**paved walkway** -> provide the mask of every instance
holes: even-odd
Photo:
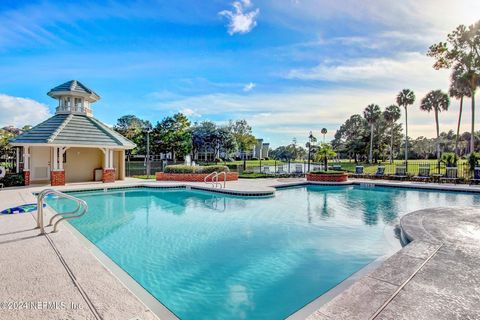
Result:
[[[158,319],[155,315],[113,276],[65,226],[61,226],[59,233],[39,236],[39,231],[36,227],[35,213],[25,213],[21,214],[0,215],[0,319],[49,319],[110,319],[121,320],[136,319],[149,320]],[[0,192],[1,209],[34,202],[35,198],[30,192],[34,188],[12,190],[6,189]]]
[[[386,261],[379,267],[311,315],[309,319],[433,319],[437,320],[466,319],[480,319],[480,210],[472,208],[436,208],[417,211],[406,215],[401,220],[401,226],[406,238],[412,242]]]

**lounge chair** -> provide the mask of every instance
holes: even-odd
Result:
[[[277,168],[277,174],[285,174],[284,167],[283,165],[279,166]]]
[[[395,179],[399,179],[402,180],[408,178],[408,176],[406,172],[406,167],[404,166],[396,166],[395,169],[395,174],[393,175],[388,176],[391,177]]]
[[[342,169],[341,165],[333,165],[332,168],[332,170],[339,171],[343,170]]]
[[[270,173],[270,167],[268,166],[264,166],[263,169],[263,173],[267,174]]]
[[[378,166],[377,169],[376,173],[373,176],[373,177],[378,178],[383,178],[385,175],[385,166]]]
[[[474,175],[472,179],[470,179],[470,184],[478,184],[476,183],[480,182],[480,167],[475,167],[474,170]]]
[[[440,178],[440,183],[445,182],[452,182],[456,184],[458,181],[459,180],[458,175],[458,168],[456,167],[447,167],[446,169],[446,173],[444,177]]]
[[[353,175],[351,176],[355,177],[360,178],[365,176],[364,171],[364,167],[362,166],[356,166],[355,169],[355,171]]]
[[[414,180],[422,181],[427,182],[431,180],[430,171],[430,166],[426,166],[428,167],[419,167],[419,170],[418,175],[414,176]]]

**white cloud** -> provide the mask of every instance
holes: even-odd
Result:
[[[449,76],[449,71],[445,70],[437,71],[432,68],[433,60],[426,56],[417,52],[405,52],[392,57],[362,58],[339,61],[326,61],[312,68],[294,69],[289,71],[285,78],[293,79],[326,81],[338,83],[356,83],[359,87],[366,84],[371,85],[391,86],[395,84],[403,86],[414,86],[424,88],[430,88],[441,87],[445,89],[448,84]]]
[[[243,91],[248,92],[255,88],[256,86],[256,84],[252,82],[251,82],[247,84],[243,87]]]
[[[201,114],[197,113],[194,109],[188,108],[183,108],[178,111],[189,117],[201,117]]]
[[[46,120],[50,116],[48,107],[45,105],[34,100],[27,98],[16,97],[3,94],[0,94],[0,127],[12,125],[17,127],[21,127],[25,125],[35,125],[42,121]]]
[[[224,10],[218,13],[228,19],[228,33],[233,36],[235,33],[244,34],[250,32],[257,24],[256,20],[259,13],[260,13],[260,9],[257,8],[253,10],[248,11],[245,9],[252,7],[252,2],[249,0],[243,0],[239,1],[234,1],[232,4],[234,10]]]
[[[332,139],[339,126],[352,114],[361,114],[364,108],[371,103],[377,103],[383,108],[395,102],[396,94],[405,87],[413,89],[417,98],[415,103],[409,110],[409,134],[413,137],[422,136],[435,137],[434,115],[419,111],[419,101],[428,91],[438,87],[426,88],[420,85],[422,78],[408,86],[400,78],[398,83],[386,88],[373,88],[369,87],[364,89],[344,87],[319,89],[298,89],[294,91],[263,94],[242,95],[238,94],[212,94],[187,97],[176,101],[157,103],[157,109],[175,111],[181,107],[193,109],[205,119],[218,119],[218,114],[230,118],[245,118],[252,126],[255,133],[271,142],[273,146],[290,142],[292,137],[297,137],[303,143],[301,139],[307,136],[310,129],[320,136],[319,132],[323,126],[328,129],[327,139]],[[458,114],[458,100],[452,100],[449,111],[440,113],[440,131],[446,131],[456,128],[456,122]],[[469,100],[464,107],[462,131],[467,131],[470,120]],[[404,120],[400,119],[402,125]]]

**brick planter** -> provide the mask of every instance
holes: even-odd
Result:
[[[116,172],[116,170],[114,169],[103,169],[102,182],[105,183],[115,182]]]
[[[51,186],[61,186],[65,185],[65,171],[51,171],[50,175],[51,181]]]
[[[205,177],[209,175],[208,173],[170,173],[156,172],[156,181],[171,181],[200,182],[204,182]],[[238,172],[227,172],[227,181],[233,181],[238,180]],[[223,175],[219,178],[219,182],[224,180]]]
[[[332,174],[321,174],[307,173],[306,178],[307,176],[307,181],[328,182],[345,182],[348,180],[348,176],[346,173]]]

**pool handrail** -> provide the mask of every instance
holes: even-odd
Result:
[[[78,206],[72,211],[61,213],[56,214],[50,219],[49,226],[51,226],[55,218],[62,215],[67,215],[69,216],[64,216],[55,222],[53,226],[53,233],[58,232],[58,224],[62,221],[69,219],[78,218],[82,216],[86,213],[88,209],[88,205],[85,201],[75,197],[53,189],[46,189],[37,194],[37,226],[40,230],[40,234],[45,234],[44,218],[43,207],[44,198],[50,194],[54,194],[60,197],[75,201]],[[78,212],[81,212],[77,215],[73,215]]]
[[[218,182],[218,177],[223,174],[224,178],[223,185],[224,190],[226,186],[227,175],[226,171],[223,171],[219,173],[216,176],[216,180],[218,184],[220,184],[220,188],[221,187],[221,183],[219,183]]]

